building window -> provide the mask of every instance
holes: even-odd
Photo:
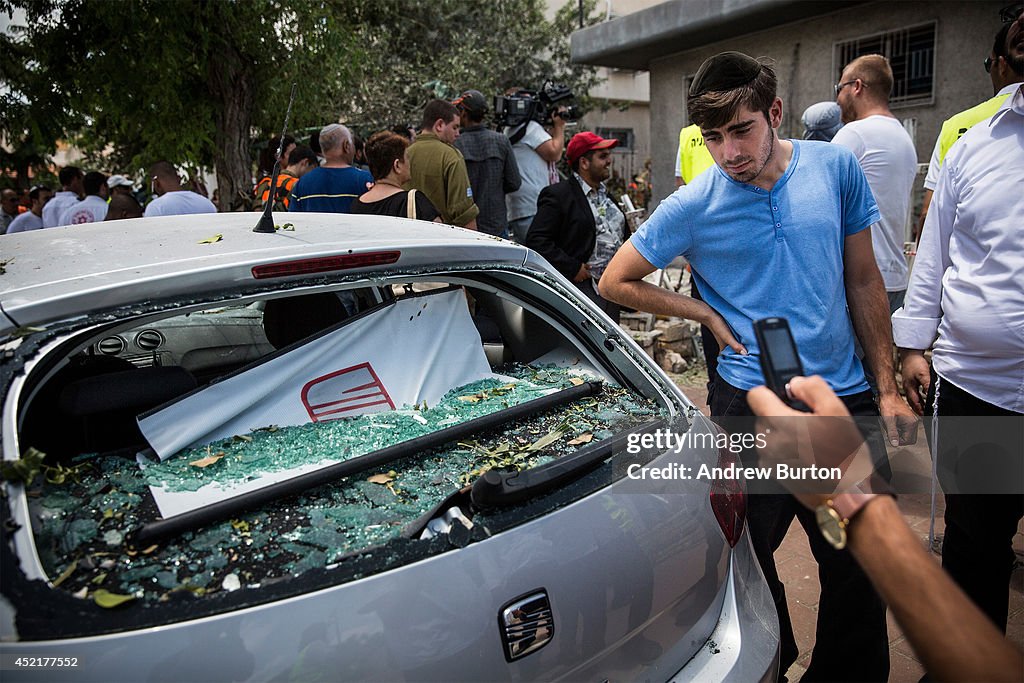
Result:
[[[932,103],[934,94],[935,48],[936,22],[875,34],[835,44],[836,76],[837,82],[845,65],[862,55],[879,53],[889,59],[893,71],[894,81],[890,104],[894,106],[906,106]]]
[[[606,139],[616,139],[619,143],[616,149],[623,150],[632,150],[634,145],[634,134],[632,128],[602,128],[600,127],[596,129],[596,134]]]

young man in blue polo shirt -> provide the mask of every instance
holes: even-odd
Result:
[[[856,158],[845,148],[820,142],[780,140],[776,131],[782,120],[782,101],[776,95],[776,76],[770,68],[741,53],[727,52],[708,59],[697,72],[689,91],[689,118],[699,125],[716,166],[667,198],[613,259],[598,286],[603,296],[638,309],[696,320],[710,327],[721,347],[716,378],[710,393],[711,414],[718,419],[752,416],[745,393],[763,382],[752,324],[757,319],[776,316],[788,318],[807,375],[821,375],[855,415],[886,415],[887,437],[893,445],[917,436],[913,414],[898,393],[892,365],[892,338],[885,289],[873,255],[869,225],[879,220],[878,210]],[[781,672],[783,676],[798,654],[782,586],[772,557],[795,516],[804,526],[820,570],[822,588],[814,650],[806,680],[886,680],[888,673],[888,644],[884,606],[851,556],[828,545],[818,530],[813,514],[780,488],[777,495],[749,495],[747,519],[753,545],[776,602],[781,626]],[[705,303],[646,283],[641,278],[681,254],[687,258]],[[878,378],[879,406],[875,404],[861,364],[854,352],[854,334],[860,337],[868,360]],[[875,460],[881,475],[889,472],[883,444],[876,443]]]

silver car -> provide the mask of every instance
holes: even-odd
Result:
[[[149,681],[772,680],[777,676],[778,619],[745,531],[745,491],[694,477],[639,478],[646,473],[727,465],[732,456],[714,447],[715,428],[636,344],[537,254],[510,242],[451,227],[385,217],[294,214],[273,234],[252,232],[255,213],[141,219],[35,231],[0,238],[0,395],[3,459],[0,634],[3,680]],[[289,358],[326,364],[293,390],[266,378]],[[230,423],[229,416],[288,394],[299,416],[253,417]],[[444,299],[452,319],[389,333],[385,318],[418,325],[419,310]],[[431,400],[399,400],[389,381],[440,382]],[[692,435],[687,448],[666,448],[653,434]],[[356,363],[349,357],[362,342],[373,362]],[[451,381],[475,366],[482,379]],[[437,342],[459,328],[459,342]]]

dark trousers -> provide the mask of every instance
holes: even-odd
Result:
[[[772,593],[779,617],[781,641],[780,672],[784,673],[797,658],[798,653],[784,587],[778,576],[774,556],[795,517],[803,527],[816,561],[821,589],[813,654],[803,681],[886,681],[889,670],[888,638],[884,604],[850,553],[836,550],[825,541],[816,523],[814,514],[781,488],[776,488],[777,493],[753,493],[747,497],[747,524],[754,550]],[[723,425],[734,430],[738,424],[732,420],[753,415],[746,401],[746,392],[730,385],[717,375],[709,399],[713,418],[731,418]],[[862,416],[879,415],[869,391],[842,398],[852,414]],[[743,453],[744,464],[752,464],[757,454]],[[753,433],[753,418],[750,416],[749,429]]]
[[[1024,514],[1024,495],[1015,494],[945,493],[945,527],[942,555],[942,566],[973,601],[1002,631],[1006,630],[1008,606],[1008,587],[1015,557],[1012,547],[1012,539]],[[979,434],[963,434],[963,421],[944,426],[942,416],[1019,417],[1019,413],[1004,409],[983,401],[945,380],[940,380],[938,388],[938,449],[943,451],[943,458],[971,457],[969,444],[963,444],[965,435],[969,440],[981,440],[987,436]],[[1019,442],[1007,446],[1007,452],[1020,456],[1022,450]],[[956,472],[957,464],[940,461],[940,466]],[[946,448],[952,443],[955,447],[952,453]]]
[[[708,378],[707,386],[709,394],[708,404],[710,408],[710,394],[716,373],[718,356],[720,352],[719,344],[711,329],[702,324],[700,330],[703,352],[706,363]],[[692,299],[704,301],[703,300],[696,285],[696,280],[691,278],[691,288],[690,295]]]

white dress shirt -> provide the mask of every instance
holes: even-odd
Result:
[[[989,120],[976,124],[953,146],[944,161],[925,224],[904,306],[892,315],[894,340],[899,348],[933,349],[933,368],[943,378],[981,400],[1012,411],[1024,413],[1024,85],[1015,92]]]
[[[933,148],[926,177],[924,183],[924,189],[934,191],[938,181],[938,175],[942,165],[940,158],[940,154],[942,143],[942,135],[940,134],[937,138]],[[999,97],[1008,96],[1012,93],[1019,87],[1020,83],[1014,83],[1003,87],[994,97]],[[964,112],[960,112],[957,116],[984,104],[984,102]]]

